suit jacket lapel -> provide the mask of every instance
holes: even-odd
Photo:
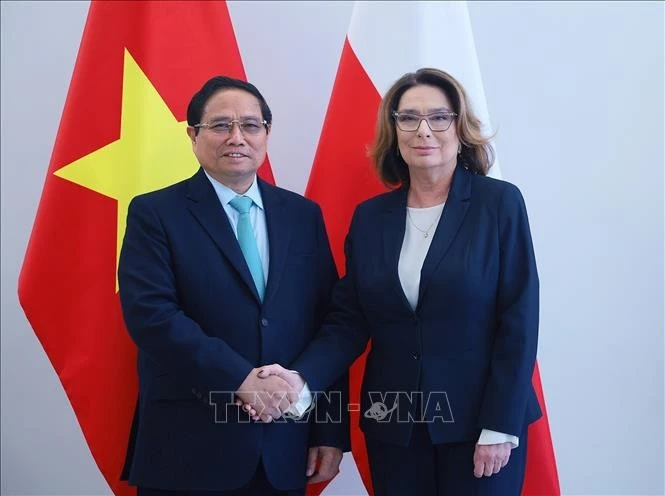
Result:
[[[398,266],[401,249],[404,238],[406,225],[407,188],[402,187],[390,194],[384,207],[383,218],[383,240],[384,258],[397,293],[401,295],[402,302],[411,313],[411,307],[404,293],[399,279]]]
[[[455,238],[464,220],[470,204],[472,173],[462,166],[457,166],[443,212],[422,267],[418,301],[421,302],[434,272]]]
[[[270,300],[276,293],[282,275],[289,250],[292,228],[293,217],[288,215],[289,213],[284,200],[279,194],[279,189],[259,179],[259,185],[265,209],[269,249],[269,271],[266,290],[264,297],[264,303]]]
[[[256,288],[237,240],[227,216],[212,185],[202,170],[201,168],[189,181],[187,196],[189,200],[189,209],[233,267],[258,301],[260,301]]]

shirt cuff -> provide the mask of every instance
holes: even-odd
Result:
[[[477,445],[484,445],[499,444],[509,442],[512,444],[512,449],[519,447],[519,438],[516,436],[495,431],[487,429],[483,429],[480,435]]]
[[[289,409],[285,412],[291,416],[298,418],[302,417],[307,411],[310,407],[312,403],[313,399],[312,394],[306,382],[301,391],[300,390],[298,401],[294,404],[291,405]]]

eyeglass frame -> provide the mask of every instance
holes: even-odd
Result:
[[[401,112],[394,110],[391,113],[394,120],[396,127],[400,129],[403,132],[417,132],[423,120],[424,120],[429,128],[431,132],[444,132],[448,130],[451,126],[454,121],[459,115],[458,113],[449,111],[438,111],[432,112],[425,114],[419,114],[408,112]],[[445,114],[453,117],[450,122],[447,128],[442,130],[433,130],[428,119],[431,116],[436,114]],[[405,130],[400,127],[398,120],[399,115],[408,115],[419,118],[419,121],[415,129],[411,130]]]
[[[245,135],[244,125],[242,120],[238,119],[233,119],[229,121],[224,121],[202,122],[191,126],[197,129],[207,129],[214,133],[219,135],[226,134],[231,134],[234,124],[238,125],[241,134]],[[269,130],[270,124],[264,119],[257,122],[265,128],[266,132]],[[229,127],[223,130],[217,131],[211,127],[214,125],[225,125]],[[252,121],[246,120],[245,124],[256,124]],[[256,134],[246,133],[251,136],[255,136],[259,134],[258,130]]]

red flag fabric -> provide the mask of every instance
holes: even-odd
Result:
[[[347,39],[344,45],[331,97],[305,195],[318,202],[321,206],[335,261],[340,275],[345,273],[343,243],[356,205],[361,201],[384,191],[384,187],[371,167],[367,154],[367,146],[372,141],[380,97],[352,49]],[[364,435],[358,427],[360,411],[350,411],[352,453],[365,487],[370,491],[372,487]],[[360,405],[360,389],[367,351],[353,364],[350,373],[349,403]]]
[[[528,434],[527,459],[527,467],[522,496],[545,496],[561,494],[555,457],[544,396],[538,364],[536,363],[532,380],[543,414],[541,418],[529,426]]]
[[[373,139],[381,96],[399,76],[420,67],[436,67],[450,72],[464,85],[476,112],[484,123],[490,123],[466,2],[356,2],[311,173],[305,194],[321,205],[336,262],[341,273],[344,269],[343,245],[353,211],[358,203],[385,190],[374,173],[367,151]],[[529,427],[527,469],[523,495],[560,495],[556,465],[539,373],[536,365],[533,381],[544,416]],[[362,479],[369,494],[373,494],[364,437],[359,428],[359,412],[352,412],[352,451]],[[350,381],[350,402],[358,404],[366,353],[352,365]],[[497,160],[489,175],[500,178],[501,172]],[[391,26],[390,33],[386,36],[386,26]]]
[[[124,327],[116,287],[116,260],[122,238],[128,201],[136,194],[167,185],[190,175],[198,168],[185,132],[186,109],[192,95],[212,76],[222,74],[244,79],[245,75],[226,3],[202,1],[108,1],[92,1],[31,236],[19,280],[19,299],[25,313],[61,381],[95,461],[115,495],[135,494],[134,489],[119,480],[137,395],[136,350]],[[265,179],[274,182],[268,162],[258,172]]]

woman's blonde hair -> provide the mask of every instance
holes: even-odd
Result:
[[[451,110],[457,114],[455,125],[461,144],[461,151],[459,158],[465,167],[478,174],[486,175],[494,162],[494,150],[490,143],[492,136],[483,136],[480,121],[473,112],[463,87],[458,81],[446,72],[432,68],[421,68],[415,72],[406,74],[396,81],[384,96],[379,108],[375,140],[369,153],[381,179],[387,187],[409,186],[409,169],[398,151],[395,124],[393,115],[403,94],[409,89],[415,86],[425,85],[441,89],[449,100],[452,106]]]

